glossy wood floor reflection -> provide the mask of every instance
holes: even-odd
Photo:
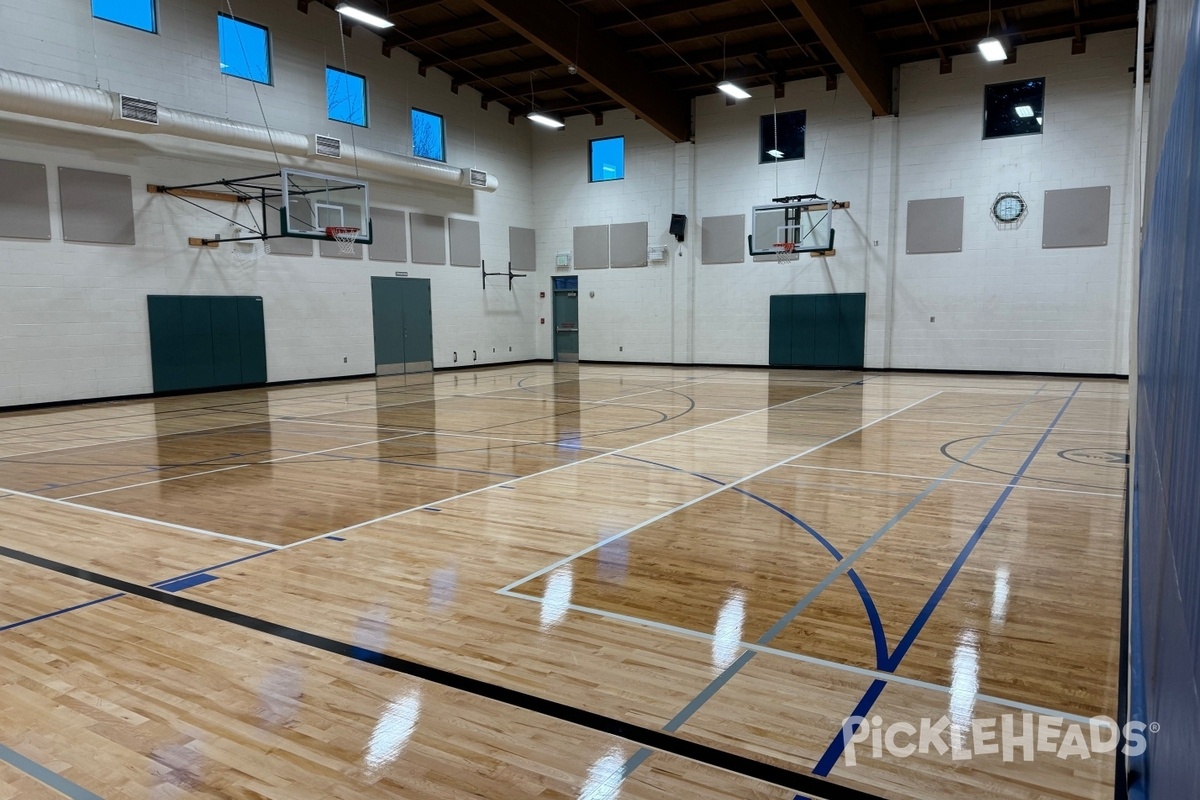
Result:
[[[976,726],[1010,716],[1063,717],[1065,727],[1117,713],[1128,386],[1118,381],[742,369],[532,364],[439,374],[431,379],[353,380],[0,414],[0,797],[543,798],[795,798],[780,775],[801,776],[806,796],[929,800],[1111,797],[1114,753],[1096,752],[1090,758],[962,756]],[[884,724],[946,721],[950,752],[842,752],[841,721],[856,712]],[[671,746],[644,748],[630,726],[669,733]],[[407,662],[450,675],[414,677]],[[533,698],[500,702],[492,689]]]

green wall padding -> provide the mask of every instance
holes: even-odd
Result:
[[[265,329],[261,297],[211,296],[165,296],[149,295],[147,301],[154,392],[181,391],[262,383],[266,383]]]
[[[770,297],[769,345],[769,364],[773,366],[822,367],[861,369],[864,361],[866,295],[862,293],[840,294],[778,295]]]

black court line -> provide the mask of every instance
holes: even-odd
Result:
[[[803,773],[736,754],[601,714],[362,647],[130,582],[0,545],[0,556],[244,628],[406,675],[633,742],[645,747],[738,774],[756,780],[781,786],[828,800],[886,800],[879,796],[829,782]]]

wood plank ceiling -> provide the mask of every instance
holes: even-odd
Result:
[[[745,88],[773,84],[780,95],[787,81],[846,74],[878,114],[891,113],[891,68],[902,63],[939,58],[948,71],[955,56],[972,53],[989,28],[992,34],[1006,39],[1011,55],[1023,44],[1065,38],[1073,41],[1073,52],[1083,52],[1090,34],[1136,27],[1138,0],[919,0],[439,0],[350,0],[352,5],[389,18],[396,27],[383,31],[349,25],[350,35],[379,35],[386,54],[399,47],[419,58],[421,72],[435,67],[450,75],[454,92],[465,85],[481,91],[484,105],[501,102],[514,117],[536,109],[563,117],[589,114],[601,119],[604,112],[625,106],[677,142],[689,138],[690,98],[712,92],[724,77]],[[342,0],[298,0],[302,12],[314,1],[333,8]]]

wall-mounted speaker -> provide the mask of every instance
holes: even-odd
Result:
[[[676,214],[672,214],[670,223],[669,232],[680,242],[684,242],[687,219],[686,215]]]

